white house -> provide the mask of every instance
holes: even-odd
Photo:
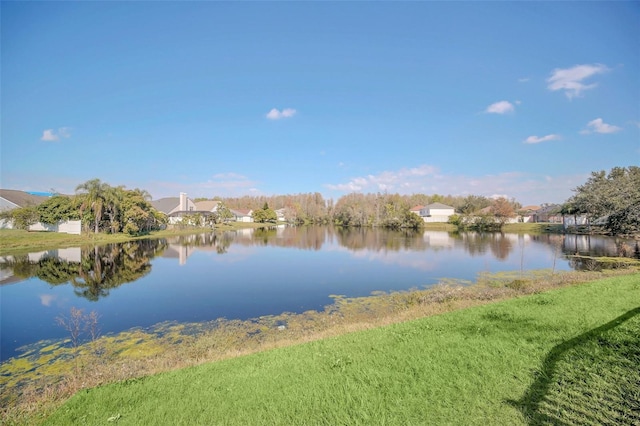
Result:
[[[201,201],[195,202],[195,209],[197,213],[205,214],[216,213],[221,201],[208,200]]]
[[[421,215],[421,210],[426,206],[419,205],[411,208],[410,207],[410,212],[411,212],[419,216]]]
[[[254,221],[252,216],[253,210],[249,209],[230,209],[231,212],[234,216],[236,221],[239,222],[244,222],[248,223]]]
[[[420,209],[420,215],[424,221],[428,223],[440,222],[447,223],[451,215],[455,214],[455,208],[441,203],[432,203]]]
[[[34,195],[23,191],[3,189],[0,189],[0,211],[7,211],[24,207],[35,207],[48,199],[48,196]],[[44,224],[39,222],[29,226],[29,231],[47,231],[79,235],[81,232],[81,223],[78,219],[74,221],[64,221],[57,224]],[[13,225],[12,221],[0,220],[0,229],[12,229]]]
[[[181,192],[179,197],[172,197],[162,198],[158,200],[151,201],[151,205],[157,210],[164,213],[168,216],[170,225],[180,222],[182,218],[182,216],[196,213],[196,204],[189,198],[188,198],[186,193]]]

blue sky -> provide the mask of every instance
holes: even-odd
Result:
[[[155,199],[187,192],[190,197],[204,197],[317,192],[334,199],[351,192],[505,195],[526,204],[564,201],[593,171],[640,164],[640,2],[328,2],[1,2],[1,188],[72,193],[78,184],[96,177],[112,185],[147,189]]]

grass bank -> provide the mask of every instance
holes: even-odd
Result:
[[[199,233],[213,232],[211,228],[177,228],[159,231],[155,231],[148,234],[137,236],[131,236],[127,234],[85,233],[81,235],[75,235],[52,232],[36,232],[21,230],[12,230],[4,229],[0,230],[0,256],[10,254],[19,254],[27,252],[42,251],[59,248],[76,247],[82,247],[152,238],[158,238]],[[266,226],[263,224],[233,222],[233,223],[217,225],[215,229],[223,231]]]
[[[560,234],[564,233],[563,224],[545,223],[508,223],[503,226],[502,232],[511,233],[525,233],[532,234],[555,233]]]
[[[534,424],[546,423],[583,424],[637,424],[640,420],[640,314],[640,273],[603,278],[603,273],[571,273],[540,276],[485,276],[476,286],[467,287],[449,283],[430,290],[378,295],[370,298],[348,299],[337,297],[335,306],[326,312],[253,321],[252,330],[235,323],[235,333],[213,334],[184,345],[197,363],[272,348],[276,349],[81,391],[46,419],[43,424],[96,424],[112,421],[121,424]],[[152,358],[139,361],[142,366],[157,362]],[[307,340],[313,341],[295,347],[290,344]],[[592,278],[600,279],[584,284],[574,285]],[[39,416],[30,416],[26,422],[34,422]],[[114,368],[121,369],[126,364],[114,363]]]

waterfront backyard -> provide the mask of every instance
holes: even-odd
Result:
[[[39,252],[4,257],[2,379],[6,418],[20,423],[21,412],[33,421],[24,406],[48,399],[52,408],[75,391],[90,386],[129,379],[178,368],[411,320],[508,298],[540,292],[614,274],[631,273],[634,259],[618,257],[619,251],[633,246],[633,241],[603,237],[563,235],[449,233],[444,231],[401,232],[304,227],[300,228],[253,229],[137,241],[78,249]],[[74,341],[69,325],[73,309],[80,312],[82,335]],[[604,255],[617,270],[599,273],[602,265],[593,259]],[[637,293],[631,291],[624,297],[637,305]],[[95,311],[95,337],[88,329]],[[353,362],[339,355],[335,363]]]

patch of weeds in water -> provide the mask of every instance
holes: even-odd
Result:
[[[622,269],[634,268],[640,267],[640,260],[628,257],[597,257],[577,255],[569,255],[568,257],[571,263],[579,270],[596,271]]]
[[[530,280],[524,279],[516,279],[512,281],[505,284],[505,287],[515,290],[521,290],[528,286],[530,284]]]

